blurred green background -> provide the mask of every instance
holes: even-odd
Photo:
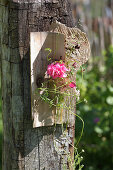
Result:
[[[81,92],[81,101],[85,100],[87,102],[82,102],[77,105],[77,114],[83,119],[85,124],[84,133],[82,138],[78,146],[80,151],[84,148],[85,152],[82,156],[83,158],[84,170],[113,170],[113,0],[80,0],[82,1],[76,0],[75,4],[74,9],[75,18],[78,18],[77,23],[78,23],[78,27],[86,32],[89,38],[91,47],[91,56],[89,62],[85,65],[83,67],[77,74],[77,87],[79,87]],[[79,137],[81,132],[82,125],[81,121],[77,117],[76,124],[76,135],[75,133],[76,141]]]
[[[82,80],[81,72],[80,71],[77,75],[77,82],[78,86],[81,90],[81,100],[85,98],[88,102],[83,102],[77,105],[77,114],[83,118],[85,125],[84,133],[82,138],[78,146],[80,150],[84,149],[85,153],[82,155],[84,159],[83,160],[84,168],[82,169],[89,170],[112,170],[113,168],[113,48],[111,45],[108,50],[104,53],[104,60],[105,64],[103,68],[101,69],[95,64],[92,68],[92,69],[88,71],[87,68],[83,75],[84,75]],[[81,121],[77,118],[76,123],[76,139],[78,138],[80,134],[80,130],[82,127]],[[97,62],[98,64],[98,57],[96,57]]]

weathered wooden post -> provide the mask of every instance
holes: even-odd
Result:
[[[60,0],[47,0],[43,1],[37,0],[11,0],[10,2],[7,0],[2,0],[0,7],[1,18],[0,35],[1,43],[2,71],[2,99],[3,121],[4,130],[3,143],[3,170],[49,170],[61,170],[65,167],[67,169],[71,168],[68,162],[68,159],[65,152],[62,152],[62,148],[67,152],[71,152],[72,158],[73,159],[74,150],[72,146],[74,143],[74,132],[75,116],[70,114],[70,119],[72,123],[68,126],[68,131],[63,135],[62,125],[50,126],[46,126],[34,128],[33,127],[31,108],[31,83],[30,56],[30,36],[31,32],[37,32],[46,31],[59,32],[63,33],[63,29],[50,29],[51,22],[54,18],[70,27],[74,26],[71,9],[71,3],[67,0],[62,1]],[[81,48],[81,54],[77,51],[77,56],[81,57],[80,61],[82,65],[84,62],[83,58],[86,57],[86,62],[89,52],[89,45],[86,36],[80,31],[78,29],[69,31],[66,26],[64,26],[66,31],[71,37],[71,33],[76,33],[78,40],[82,41],[83,48]],[[54,148],[57,144],[58,149]],[[84,56],[80,55],[84,53]],[[73,111],[75,112],[75,106]],[[68,39],[67,35],[63,34],[67,37]]]

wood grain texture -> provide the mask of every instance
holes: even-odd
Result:
[[[53,18],[54,18],[68,26],[73,26],[73,22],[72,17],[71,8],[70,4],[68,0],[11,0],[7,7],[4,6],[0,7],[0,20],[2,17],[2,24],[0,27],[0,31],[1,46],[0,51],[2,58],[2,96],[3,102],[2,106],[3,110],[3,117],[4,133],[3,142],[4,140],[3,149],[3,170],[62,170],[65,164],[67,169],[68,169],[66,152],[69,152],[69,146],[71,143],[70,136],[72,137],[71,132],[66,131],[64,136],[60,124],[59,126],[45,127],[33,129],[31,115],[31,107],[30,84],[30,32],[44,31],[48,31],[51,22]],[[75,121],[73,115],[71,117],[73,123],[69,127],[74,126]],[[6,1],[2,0],[2,3],[5,5]]]
[[[60,61],[60,59],[64,60],[65,58],[65,41],[64,36],[63,34],[46,32],[32,32],[30,38],[30,50],[31,66],[30,64],[31,72],[31,101],[33,125],[34,129],[36,127],[47,126],[51,126],[55,124],[59,124],[66,123],[62,115],[62,121],[57,120],[56,109],[55,107],[50,108],[49,104],[46,102],[41,100],[40,95],[40,94],[37,89],[41,87],[41,83],[47,82],[48,80],[46,73],[47,71],[47,66],[51,63],[55,61]],[[47,48],[49,48],[51,51],[46,51]],[[51,87],[54,88],[53,81]],[[60,113],[59,116],[60,117],[61,117]]]

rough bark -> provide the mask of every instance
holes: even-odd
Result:
[[[31,117],[31,109],[30,86],[30,46],[29,44],[30,32],[47,31],[52,20],[54,18],[68,26],[73,26],[73,22],[72,17],[71,8],[70,4],[68,0],[11,0],[10,2],[6,0],[2,0],[0,8],[0,12],[2,16],[0,17],[2,24],[0,27],[1,48],[2,64],[2,84],[3,118],[4,133],[3,140],[4,141],[3,148],[3,170],[62,170],[65,163],[67,170],[67,158],[65,153],[59,154],[57,150],[55,149],[54,144],[58,145],[59,149],[63,147],[68,153],[71,141],[73,145],[73,133],[70,127],[72,126],[74,130],[74,115],[71,116],[72,120],[72,125],[69,127],[69,131],[66,137],[62,135],[62,128],[60,125],[55,127],[47,127],[37,128],[33,129],[33,125]]]

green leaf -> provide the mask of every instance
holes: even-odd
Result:
[[[107,104],[112,105],[113,105],[113,97],[111,96],[107,97],[106,100]]]
[[[108,88],[111,93],[113,93],[113,87],[110,85],[108,85]]]
[[[110,129],[107,125],[105,128],[104,126],[104,131],[107,132],[111,131],[110,130]]]
[[[49,51],[51,54],[52,50],[49,48],[45,48],[45,51]]]
[[[47,60],[50,61],[52,59],[50,58],[49,57],[50,53],[51,55],[52,50],[49,48],[45,48],[45,51],[49,51],[49,54],[47,56]]]
[[[100,127],[96,126],[94,129],[95,132],[99,134],[102,134],[103,132],[103,131]]]

